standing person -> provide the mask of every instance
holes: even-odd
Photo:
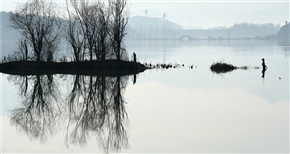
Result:
[[[133,57],[135,64],[136,62],[136,55],[134,51],[133,53]]]
[[[262,65],[263,69],[267,69],[267,66],[265,64],[265,60],[266,59],[262,58]]]
[[[262,78],[266,77],[265,76],[265,74],[267,67],[265,64],[265,60],[266,59],[262,58]]]

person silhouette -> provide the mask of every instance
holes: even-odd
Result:
[[[266,77],[265,76],[265,73],[267,69],[267,67],[265,63],[265,59],[263,57],[262,59],[262,78]]]
[[[136,62],[136,54],[137,53],[133,52],[133,57],[135,64]]]
[[[262,65],[263,69],[267,69],[267,66],[265,64],[265,60],[266,59],[262,58]]]

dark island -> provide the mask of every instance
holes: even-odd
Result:
[[[69,62],[47,62],[25,61],[15,61],[7,62],[0,64],[0,72],[13,75],[33,75],[56,74],[77,74],[87,75],[110,76],[114,76],[125,75],[136,74],[142,72],[148,68],[143,64],[136,62],[127,61],[119,60],[110,60],[100,61],[94,60],[96,61],[91,61]]]

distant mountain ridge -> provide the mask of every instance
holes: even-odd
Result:
[[[188,35],[194,38],[198,38],[219,39],[234,39],[238,38],[242,39],[257,38],[263,38],[265,39],[271,35],[272,37],[276,35],[280,28],[280,26],[279,25],[275,25],[271,23],[263,24],[240,23],[239,23],[229,27],[221,27],[206,29],[191,29],[185,30],[179,35]]]
[[[247,39],[249,38],[254,39],[267,39],[271,38],[272,40],[276,35],[282,26],[276,25],[272,23],[259,24],[245,23],[237,23],[230,27],[220,27],[205,29],[187,29],[183,28],[180,24],[175,23],[166,19],[149,17],[145,16],[137,16],[129,18],[128,31],[128,37],[131,38],[154,39],[177,39],[183,36],[188,36],[192,38],[201,39],[236,39],[234,38]]]
[[[4,39],[5,40],[10,39],[14,39],[18,37],[19,33],[11,27],[10,28],[10,23],[9,19],[10,13],[13,13],[11,12],[2,12],[4,11],[0,12],[0,17],[1,21],[0,24],[0,28],[2,32],[0,36],[0,39]]]
[[[165,25],[169,26],[173,28],[183,29],[182,28],[182,26],[176,23],[170,21],[166,19],[158,18],[154,17],[138,16],[134,16],[129,18],[128,25],[132,27],[141,27],[139,26],[148,27],[152,26],[163,27]]]
[[[278,42],[279,45],[288,46],[290,45],[290,24],[286,21],[285,25],[281,27],[281,28],[277,34],[277,38]]]
[[[187,35],[193,38],[266,38],[271,35],[272,37],[278,33],[281,27],[280,25],[275,25],[271,23],[264,24],[260,24],[242,23],[236,24],[230,27],[221,27],[206,29],[185,29],[179,24],[173,22],[166,19],[143,16],[134,16],[129,18],[128,23],[127,34],[127,38],[145,38],[149,39],[153,38],[161,38],[176,39],[182,36]],[[0,39],[5,39],[3,40],[11,39],[15,39],[19,36],[19,32],[8,26],[10,25],[9,16],[11,12],[0,12],[1,21],[0,25],[1,31]],[[280,36],[282,34],[278,34]]]
[[[134,17],[130,17],[128,23],[128,37],[131,38],[145,38],[149,39],[156,38],[174,38],[176,35],[176,31],[179,30],[183,29],[184,28],[180,25],[176,23],[170,21],[166,19],[158,18],[143,16],[132,16]]]
[[[281,28],[277,34],[277,37],[278,39],[289,40],[290,28],[290,24],[286,22],[287,23],[283,26]]]

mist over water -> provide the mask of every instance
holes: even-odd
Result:
[[[275,42],[259,41],[195,41],[191,42],[179,41],[161,41],[127,40],[126,45],[129,55],[135,52],[139,61],[155,64],[160,63],[184,64],[184,66],[177,69],[152,69],[137,75],[137,81],[133,85],[133,77],[126,78],[121,91],[123,103],[122,112],[126,114],[126,120],[121,124],[124,132],[115,132],[117,136],[111,141],[118,141],[118,151],[129,152],[210,152],[218,153],[229,152],[233,153],[240,152],[288,152],[289,148],[289,48],[285,46],[277,46]],[[53,77],[53,85],[57,85],[57,91],[58,95],[55,100],[48,102],[54,107],[59,106],[62,114],[53,114],[63,118],[55,118],[55,124],[44,127],[43,132],[46,136],[44,140],[24,130],[15,121],[15,110],[19,111],[19,107],[23,106],[23,100],[27,99],[30,95],[21,95],[20,82],[15,82],[14,76],[2,75],[2,87],[7,87],[3,92],[3,132],[3,152],[17,152],[17,148],[25,152],[37,151],[41,152],[46,148],[45,152],[51,151],[78,152],[116,151],[116,147],[104,147],[102,143],[112,140],[99,140],[99,135],[106,135],[105,132],[91,126],[101,126],[99,122],[92,119],[87,121],[78,127],[72,122],[65,120],[73,115],[77,116],[76,120],[84,120],[82,116],[91,117],[84,114],[79,117],[75,114],[83,112],[85,108],[73,108],[82,110],[71,112],[72,114],[65,114],[64,110],[70,111],[68,104],[72,95],[71,91],[77,82],[75,77],[58,75]],[[93,98],[100,99],[101,89],[100,84],[102,80],[98,77],[82,77],[83,81],[79,82],[79,88],[84,87],[84,91],[75,92],[83,95],[74,97],[81,102],[85,100],[91,100],[99,105],[98,101],[93,101]],[[268,68],[263,79],[261,69],[238,70],[222,75],[215,74],[210,71],[209,67],[213,62],[222,61],[236,65],[261,66],[261,58],[265,58]],[[85,88],[91,84],[100,87],[92,96],[88,95],[90,87]],[[75,128],[81,129],[85,136],[64,136],[68,133],[77,133]],[[111,89],[108,84],[113,84],[114,78],[105,78],[103,86]],[[104,96],[110,100],[115,100],[107,91]],[[117,127],[108,127],[104,125],[103,130],[110,130]],[[30,85],[38,82],[31,82],[34,77],[29,77],[31,81],[28,81]],[[118,139],[118,133],[126,135]],[[11,141],[10,136],[15,136],[16,140]],[[54,130],[53,133],[46,132],[46,130]],[[69,131],[62,125],[69,126]],[[121,113],[117,110],[113,111],[112,113]],[[96,113],[101,113],[100,107]],[[43,83],[43,86],[52,85]],[[60,112],[57,108],[54,112]],[[88,112],[92,116],[94,112]],[[87,137],[86,133],[92,134]],[[44,96],[49,97],[48,93]]]
[[[36,73],[29,75],[12,75],[0,73],[1,141],[0,151],[4,153],[49,153],[53,152],[76,153],[171,153],[289,153],[289,95],[290,48],[289,43],[289,2],[285,0],[275,2],[268,0],[256,2],[242,1],[199,1],[193,0],[177,2],[169,0],[147,1],[129,0],[130,8],[128,23],[124,40],[120,42],[125,59],[135,64],[139,62],[149,68],[145,71],[95,70],[84,71],[79,69],[80,66],[74,65],[78,71],[67,73]],[[2,9],[7,12],[0,12],[0,50],[1,62],[13,61],[14,51],[18,51],[17,41],[21,34],[10,27],[8,11],[15,10],[15,2],[2,1]],[[73,62],[73,54],[65,39],[59,39],[54,62]],[[214,71],[211,66],[219,63],[226,64],[233,67],[229,70]],[[109,46],[105,57],[113,58],[110,51],[116,48]],[[78,34],[75,38],[81,43],[84,39]],[[88,62],[87,56],[81,56],[81,61]],[[64,2],[58,2],[61,9],[65,8]],[[108,42],[113,41],[103,33]],[[86,44],[82,53],[87,54]],[[67,19],[61,19],[60,23],[66,23]]]

